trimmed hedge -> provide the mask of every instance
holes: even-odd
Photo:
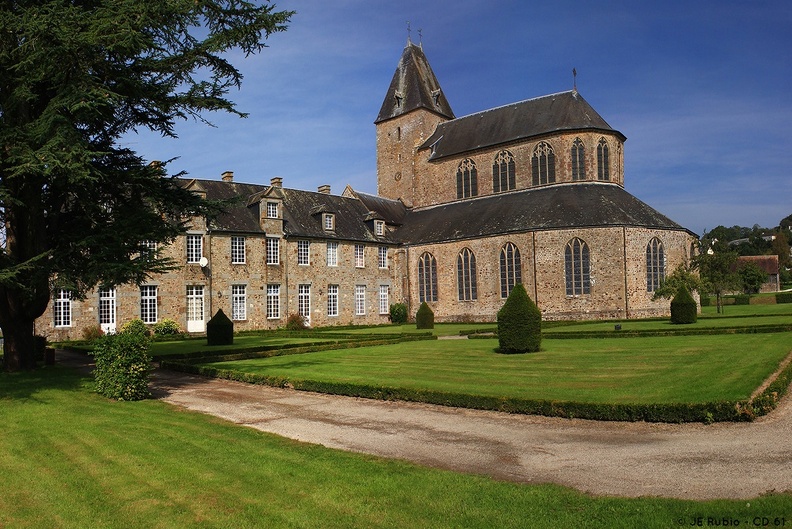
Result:
[[[224,345],[229,345],[233,344],[233,323],[220,308],[215,315],[206,323],[207,344],[211,346]]]
[[[434,329],[434,313],[425,301],[420,306],[416,314],[416,329]]]
[[[745,294],[740,294],[742,295],[736,295],[734,298],[734,304],[737,305],[749,305],[750,303],[750,296]]]
[[[776,302],[778,304],[788,303],[792,303],[792,292],[780,292],[775,294]]]
[[[102,395],[109,398],[124,401],[133,401],[145,399],[150,396],[148,388],[151,358],[148,353],[149,347],[149,341],[148,337],[138,332],[133,328],[118,334],[105,336],[98,339],[92,353],[95,358],[96,367],[94,373],[96,384],[96,391]]]
[[[497,334],[499,342],[498,352],[504,354],[515,354],[533,352],[539,352],[542,334],[541,327],[541,312],[529,297],[522,284],[517,283],[513,288],[503,306],[497,313]]]
[[[682,285],[677,292],[670,305],[671,315],[671,322],[675,324],[689,324],[696,323],[697,319],[698,306],[685,285]]]

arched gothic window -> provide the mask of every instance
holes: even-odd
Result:
[[[477,169],[474,161],[470,159],[465,159],[459,164],[457,172],[457,199],[472,197],[478,195],[477,186]]]
[[[503,150],[495,158],[493,165],[493,191],[496,193],[515,189],[515,164],[513,156],[510,152]]]
[[[609,149],[607,141],[603,138],[601,138],[598,143],[597,148],[597,170],[598,180],[602,180],[606,181],[610,179],[609,162]]]
[[[532,158],[532,181],[533,185],[537,185],[551,183],[555,182],[555,155],[551,146],[545,142],[541,142],[535,147]]]
[[[476,261],[473,253],[469,248],[465,248],[459,253],[457,263],[458,287],[458,299],[461,301],[471,301],[477,299]]]
[[[519,250],[513,243],[509,242],[501,249],[500,258],[501,298],[507,298],[516,284],[521,283],[521,259]]]
[[[572,181],[585,180],[585,154],[583,142],[579,138],[574,139],[571,149]]]
[[[420,256],[418,264],[418,276],[419,302],[435,302],[438,300],[437,285],[437,267],[435,258],[432,254],[425,252]]]
[[[646,248],[646,262],[647,284],[647,292],[653,292],[659,287],[665,276],[665,258],[663,245],[661,241],[655,237],[650,240]]]
[[[590,258],[588,245],[579,238],[574,238],[567,243],[565,251],[566,296],[573,296],[590,294],[591,281],[590,280]]]

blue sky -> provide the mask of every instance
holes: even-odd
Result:
[[[284,186],[310,190],[327,183],[339,194],[347,184],[360,191],[376,192],[375,119],[407,39],[407,20],[415,43],[421,38],[424,50],[457,117],[522,100],[572,89],[572,68],[577,69],[577,89],[611,126],[625,134],[625,189],[679,223],[699,234],[718,225],[773,226],[792,212],[792,65],[792,3],[787,0],[746,2],[724,1],[617,2],[555,1],[477,1],[282,0],[276,7],[297,11],[288,30],[269,39],[269,47],[256,57],[232,57],[245,76],[242,89],[229,95],[248,116],[247,120],[219,113],[206,116],[216,127],[192,121],[178,123],[176,141],[147,133],[127,136],[124,143],[151,161],[179,157],[168,166],[171,173],[186,170],[192,178],[219,179],[222,171],[234,170],[236,181],[268,184],[272,176],[284,177]]]

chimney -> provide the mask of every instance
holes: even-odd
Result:
[[[234,174],[233,171],[226,171],[222,173],[222,180],[225,182],[232,182]]]
[[[272,177],[271,180],[271,187],[275,187],[280,188],[282,187],[283,178],[281,177]]]
[[[331,192],[331,186],[326,184],[318,186],[318,192],[324,194],[328,194],[328,196]]]

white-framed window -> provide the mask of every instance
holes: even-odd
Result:
[[[54,301],[54,323],[55,327],[70,327],[72,324],[72,306],[71,293],[67,290],[63,289],[59,289],[56,293]]]
[[[232,285],[232,320],[246,320],[247,316],[246,312],[247,304],[246,285]]]
[[[111,287],[101,287],[99,290],[99,321],[100,325],[115,325],[116,321],[116,289]]]
[[[379,314],[389,314],[389,285],[380,285],[379,290]]]
[[[245,237],[239,236],[231,236],[231,260],[232,264],[244,264],[246,261],[246,244]]]
[[[323,216],[324,231],[335,231],[335,215],[331,213],[324,213]]]
[[[383,236],[385,232],[385,222],[381,220],[375,220],[374,222],[375,230],[375,234],[378,236]]]
[[[327,266],[332,267],[338,266],[338,242],[331,242],[327,242],[327,250],[326,254]]]
[[[276,319],[280,318],[280,284],[267,284],[266,312],[268,319]]]
[[[310,241],[301,240],[297,242],[298,265],[310,265]]]
[[[189,234],[186,236],[187,258],[187,263],[199,263],[201,258],[203,255],[203,236],[198,234]]]
[[[365,315],[366,311],[365,302],[365,295],[366,289],[365,285],[355,285],[355,315]]]
[[[280,240],[279,238],[267,237],[266,240],[266,264],[271,265],[279,265],[279,244]]]
[[[310,304],[311,284],[298,284],[298,311],[300,315],[304,318],[306,322],[310,322]]]
[[[267,202],[267,218],[278,218],[278,203],[274,202]]]
[[[327,316],[332,317],[339,315],[339,285],[328,285],[327,292]]]
[[[147,240],[140,243],[140,254],[142,258],[147,259],[151,259],[155,257],[157,253],[158,246],[156,241]]]
[[[380,269],[384,269],[388,268],[388,248],[382,246],[378,248],[378,266]]]
[[[360,268],[365,267],[364,250],[364,245],[360,244],[355,244],[354,249],[355,267]]]
[[[187,322],[191,321],[200,322],[204,321],[204,287],[201,285],[190,285],[186,287],[187,293]]]
[[[158,314],[157,289],[157,285],[144,285],[140,287],[141,297],[140,315],[143,322],[149,324],[157,323]]]

